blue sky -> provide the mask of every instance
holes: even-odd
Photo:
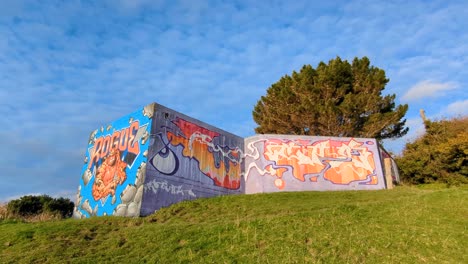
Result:
[[[71,197],[78,187],[82,162],[90,132],[151,102],[156,102],[241,136],[253,136],[255,124],[251,115],[253,106],[271,84],[305,64],[316,65],[339,56],[343,59],[366,56],[370,58],[372,65],[384,69],[390,82],[384,92],[397,94],[397,103],[408,103],[410,107],[406,117],[410,132],[402,139],[384,142],[387,148],[399,153],[405,142],[424,132],[418,110],[424,108],[429,119],[468,115],[468,2],[464,1],[297,1],[159,1],[133,0],[83,1],[38,1],[2,0],[0,4],[0,125],[0,167],[1,171],[0,202],[26,194],[45,194]]]

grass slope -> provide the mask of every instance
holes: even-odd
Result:
[[[393,190],[349,192],[311,192],[229,196],[185,202],[164,209],[149,217],[132,219],[112,217],[32,223],[15,222],[10,220],[0,221],[0,263],[64,263],[68,262],[79,263],[191,263],[195,262],[212,263],[431,263],[468,263],[467,224],[468,209],[467,188],[427,189],[400,187]]]

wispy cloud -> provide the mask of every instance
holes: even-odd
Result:
[[[468,99],[464,100],[456,101],[448,105],[446,111],[447,113],[455,115],[468,115]]]
[[[428,97],[439,97],[443,96],[448,92],[457,88],[457,84],[452,82],[441,83],[430,80],[426,80],[418,83],[413,86],[403,95],[402,99],[408,101],[412,101],[422,99]]]

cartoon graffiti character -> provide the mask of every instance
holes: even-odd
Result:
[[[97,171],[94,183],[92,189],[92,196],[96,201],[106,197],[110,194],[111,196],[115,196],[116,187],[121,184],[125,181],[127,177],[125,169],[128,164],[120,159],[120,151],[114,148],[109,154],[106,158],[105,156],[103,163],[99,167]]]

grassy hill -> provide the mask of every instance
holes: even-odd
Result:
[[[431,263],[468,263],[468,191],[467,187],[431,189],[400,187],[393,190],[369,191],[278,193],[272,194],[228,196],[184,202],[164,209],[149,217],[132,219],[112,217],[32,223],[17,222],[9,220],[0,221],[0,263],[64,263],[68,262],[79,263],[191,263],[195,262],[212,263]]]

